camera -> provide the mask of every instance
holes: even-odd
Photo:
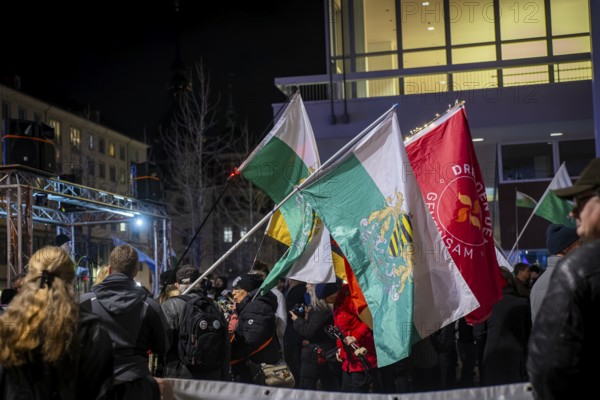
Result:
[[[295,305],[294,306],[291,311],[295,314],[300,318],[304,318],[306,314],[307,308],[305,304],[299,303]]]

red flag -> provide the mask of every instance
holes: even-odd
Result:
[[[344,271],[344,276],[341,278],[347,281],[351,297],[360,319],[372,329],[373,329],[373,324],[372,317],[365,298],[361,290],[357,279],[353,272],[349,263],[335,240],[331,237],[332,252],[334,259],[334,265],[336,268],[336,273],[339,278],[340,274],[338,271],[338,263],[340,270]]]
[[[484,184],[474,148],[464,108],[460,105],[456,110],[451,111],[408,140],[406,148],[412,168],[429,210],[437,226],[443,240],[452,258],[481,306],[466,316],[467,322],[472,324],[484,321],[489,315],[493,306],[502,296],[502,280],[495,252],[492,223]]]

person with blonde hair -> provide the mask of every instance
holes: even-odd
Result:
[[[39,399],[51,399],[59,392],[62,398],[86,398],[103,399],[112,398],[114,357],[111,341],[99,318],[81,309],[76,301],[74,288],[75,268],[69,254],[59,247],[49,246],[36,251],[30,259],[28,272],[23,281],[22,287],[0,319],[0,398],[9,399],[34,398]]]

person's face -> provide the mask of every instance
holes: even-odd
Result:
[[[595,191],[590,191],[575,197],[575,205],[570,215],[576,219],[577,233],[581,238],[587,240],[592,240],[600,238],[600,199]]]
[[[338,293],[338,291],[337,291],[333,293],[324,298],[324,301],[328,304],[334,304],[336,300]]]
[[[239,288],[235,289],[233,289],[232,294],[234,302],[237,303],[241,302],[248,294],[248,293],[245,289]]]
[[[531,274],[528,268],[519,272],[516,278],[522,281],[522,282],[526,282],[531,278]]]

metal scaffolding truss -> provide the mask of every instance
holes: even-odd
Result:
[[[170,250],[170,225],[165,205],[136,199],[64,181],[47,175],[41,171],[18,165],[0,166],[0,216],[6,217],[7,255],[7,280],[11,275],[22,271],[33,251],[33,222],[58,225],[71,233],[71,239],[75,240],[74,227],[79,226],[128,222],[135,218],[142,217],[153,220],[153,240],[155,264],[156,265],[154,278],[156,293],[158,289],[158,275],[160,270],[166,268],[168,254]]]

